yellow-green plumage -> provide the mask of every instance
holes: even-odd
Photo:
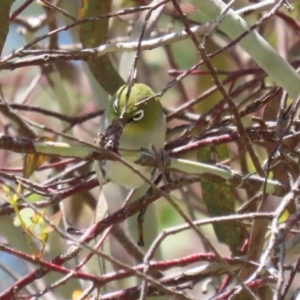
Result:
[[[122,150],[139,150],[142,148],[150,150],[151,144],[158,150],[164,147],[166,131],[166,121],[161,104],[157,96],[138,106],[136,104],[141,101],[154,95],[152,89],[143,84],[134,84],[131,89],[127,104],[126,101],[126,94],[128,90],[127,85],[121,87],[116,94],[109,101],[107,109],[101,119],[99,130],[101,134],[105,133],[109,125],[116,119],[121,119],[123,124],[123,128],[121,136],[119,140],[119,152],[123,159],[130,163],[140,172],[149,179],[151,175],[151,168],[135,164],[127,158],[122,155]],[[140,187],[144,182],[144,180],[123,164],[117,161],[99,161],[96,168],[99,181],[103,183],[110,181],[130,189],[134,189]]]

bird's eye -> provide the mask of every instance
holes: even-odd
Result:
[[[117,113],[118,107],[118,99],[116,99],[113,103],[113,108],[115,112],[116,113]]]
[[[138,111],[133,115],[132,120],[136,122],[137,121],[141,120],[144,116],[144,109],[143,111],[142,109]]]

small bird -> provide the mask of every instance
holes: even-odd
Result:
[[[151,88],[144,84],[136,83],[131,87],[127,102],[126,97],[129,86],[127,85],[122,86],[117,92],[109,101],[108,105],[101,119],[98,136],[100,140],[99,144],[109,149],[108,145],[112,144],[122,158],[147,178],[151,178],[152,167],[144,166],[139,165],[128,159],[122,150],[133,150],[137,151],[143,149],[151,150],[150,146],[153,145],[155,149],[159,150],[163,148],[166,137],[166,120],[162,105],[157,96],[141,104],[137,104],[145,99],[156,95]],[[146,182],[136,173],[135,173],[120,161],[105,160],[96,162],[96,172],[100,184],[104,184],[109,181],[129,189],[136,189],[142,186]],[[119,125],[120,131],[111,128],[115,124]]]

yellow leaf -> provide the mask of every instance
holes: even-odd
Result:
[[[280,223],[282,223],[286,221],[290,216],[290,214],[288,210],[286,208],[280,217],[279,222]]]
[[[72,300],[76,300],[80,298],[82,294],[82,291],[80,290],[74,290],[72,294]],[[88,296],[83,299],[86,300],[92,299]]]
[[[49,159],[50,156],[42,154],[27,154],[26,156],[25,154],[23,169],[23,175],[25,178],[29,178],[33,173],[36,170],[48,159]],[[40,142],[49,141],[53,141],[51,138],[47,137],[39,137],[41,138],[37,138],[36,141],[42,141]]]

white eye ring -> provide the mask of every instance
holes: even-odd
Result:
[[[118,99],[116,99],[113,103],[113,108],[115,112],[116,113],[117,113],[118,107]]]
[[[138,111],[133,115],[132,120],[136,122],[137,121],[141,120],[144,116],[144,109],[143,111],[142,109]]]

